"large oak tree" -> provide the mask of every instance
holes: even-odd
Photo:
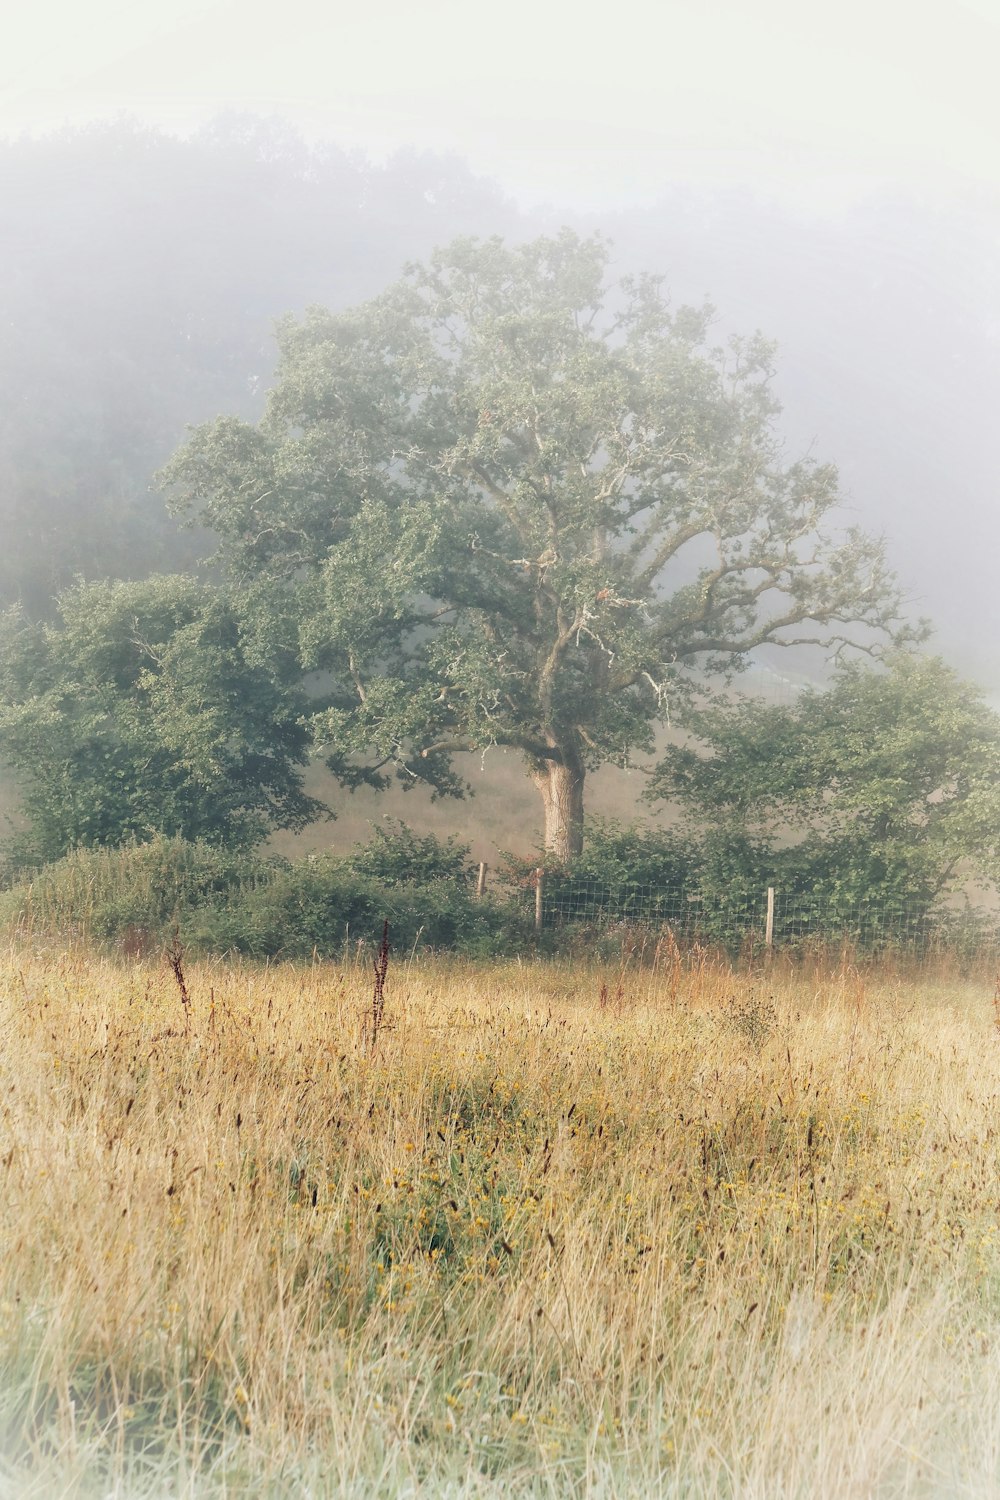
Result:
[[[374,300],[346,313],[314,312],[281,326],[279,375],[259,426],[228,418],[197,430],[165,474],[182,510],[219,534],[225,564],[255,596],[262,633],[333,685],[315,723],[333,769],[345,779],[382,781],[392,768],[403,780],[459,792],[450,756],[500,745],[520,751],[543,800],[546,849],[565,860],[581,850],[586,771],[652,749],[655,727],[700,676],[731,672],[760,645],[858,640],[871,651],[900,629],[900,600],[877,541],[838,526],[836,471],[806,458],[787,462],[776,423],[771,347],[759,337],[714,345],[711,309],[672,308],[659,279],[649,275],[608,284],[609,245],[565,233],[519,246],[461,239]]]

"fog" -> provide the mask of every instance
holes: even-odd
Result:
[[[293,3],[279,17],[257,5],[190,4],[147,15],[106,1],[87,13],[49,11],[17,21],[0,108],[0,499],[4,533],[0,593],[39,612],[71,576],[132,575],[188,563],[200,545],[168,519],[149,480],[192,423],[225,412],[256,413],[272,372],[274,319],[317,302],[340,308],[379,291],[408,261],[458,234],[526,236],[567,223],[612,237],[619,269],[663,272],[676,300],[714,303],[719,334],[759,329],[776,340],[788,455],[807,452],[840,465],[848,519],[884,534],[917,613],[932,617],[939,651],[998,694],[994,423],[1000,404],[1000,296],[994,267],[1000,235],[1000,116],[990,84],[1000,38],[990,5],[841,6],[836,23],[777,2],[747,7],[629,4],[595,27],[574,9],[513,7],[493,27],[450,4],[353,12]]]

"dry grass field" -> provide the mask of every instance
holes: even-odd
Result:
[[[428,961],[390,964],[382,1032],[371,1044],[371,968],[189,966],[187,1006],[167,964],[12,949],[0,963],[0,1211],[4,1252],[0,1273],[0,1492],[4,1497],[441,1496],[980,1496],[1000,1493],[1000,1048],[990,983],[839,968],[736,975],[705,959],[635,973],[540,964],[487,968]]]

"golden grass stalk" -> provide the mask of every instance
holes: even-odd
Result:
[[[999,1059],[989,986],[815,969],[739,977],[718,963],[668,964],[645,974],[544,964],[488,968],[420,961],[389,979],[392,1019],[374,1056],[363,1035],[371,981],[365,968],[185,965],[187,1031],[168,965],[20,949],[0,964],[0,1211],[5,1254],[0,1270],[0,1493],[15,1495],[439,1494],[840,1496],[990,1494],[1000,1477]]]

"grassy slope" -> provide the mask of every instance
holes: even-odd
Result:
[[[371,826],[384,818],[404,820],[422,834],[431,832],[442,838],[454,833],[472,846],[474,859],[494,863],[501,849],[529,858],[541,843],[541,803],[518,758],[497,750],[483,760],[477,756],[456,756],[456,765],[475,793],[464,800],[444,799],[434,802],[423,787],[407,793],[398,782],[382,795],[365,789],[352,793],[342,790],[320,764],[311,766],[306,777],[308,791],[335,808],[336,820],[315,823],[299,834],[280,832],[272,837],[267,847],[289,858],[322,850],[342,852],[371,838]],[[588,779],[587,812],[624,821],[660,821],[671,816],[639,802],[647,778],[608,766]],[[16,788],[9,774],[0,769],[0,842],[22,826]]]
[[[462,800],[444,799],[434,802],[424,788],[408,792],[397,783],[381,795],[364,788],[352,794],[338,787],[320,765],[310,769],[307,789],[336,808],[336,821],[314,824],[300,835],[281,833],[272,838],[269,846],[286,857],[331,848],[341,852],[371,837],[371,825],[385,818],[401,818],[421,834],[433,833],[441,837],[456,833],[472,846],[473,858],[494,864],[499,850],[529,858],[540,845],[542,833],[541,801],[517,756],[497,750],[486,756],[456,756],[456,768],[472,787],[474,795]],[[623,821],[664,821],[665,813],[639,801],[647,780],[644,775],[606,767],[588,777],[587,812]]]
[[[189,1016],[163,966],[117,966],[84,954],[12,952],[0,968],[3,1260],[0,1264],[0,1494],[20,1497],[290,1495],[949,1496],[995,1494],[1000,1477],[999,1050],[986,986],[840,972],[741,977],[703,961],[637,974],[531,965],[489,970],[427,964],[389,970],[387,1028],[373,1057],[360,1040],[371,988],[366,970],[192,968]]]

